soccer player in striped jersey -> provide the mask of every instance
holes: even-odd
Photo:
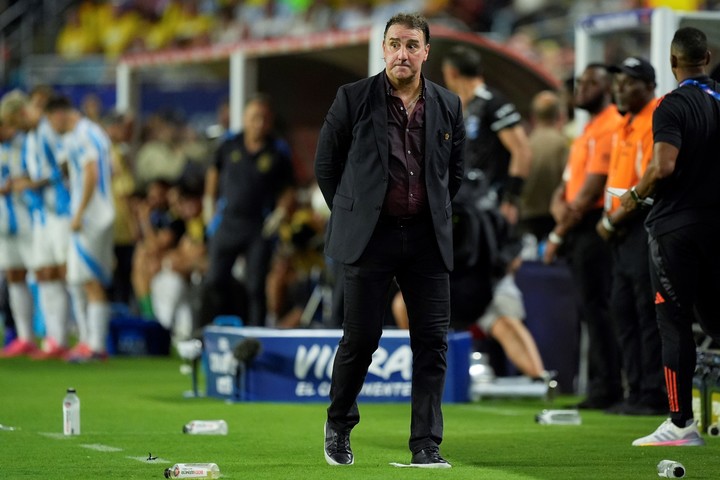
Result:
[[[70,285],[82,286],[84,298],[79,298],[73,289],[76,317],[80,330],[80,342],[69,357],[70,361],[83,361],[106,358],[105,344],[109,325],[110,309],[105,289],[110,286],[112,275],[113,251],[113,225],[115,214],[110,182],[110,142],[101,127],[80,114],[66,97],[57,96],[50,99],[46,107],[46,115],[51,129],[58,135],[62,136],[62,148],[67,157],[70,191],[71,230],[67,269],[67,280]]]
[[[69,221],[69,196],[60,160],[58,138],[49,127],[37,105],[32,104],[24,93],[16,90],[5,95],[0,106],[2,121],[17,130],[22,137],[20,153],[25,177],[17,180],[16,187],[24,190],[24,197],[29,203],[32,215],[32,267],[37,281],[39,302],[46,326],[46,336],[42,351],[34,357],[39,358],[61,358],[67,353],[68,331],[68,302],[64,279]]]
[[[31,294],[26,281],[27,270],[30,264],[32,252],[31,218],[29,206],[23,201],[22,194],[18,187],[18,179],[24,176],[21,163],[21,148],[24,136],[7,125],[0,125],[0,271],[4,272],[8,285],[9,301],[15,324],[16,338],[0,352],[0,357],[13,357],[28,354],[34,354],[38,352],[34,339],[33,321],[33,306]]]

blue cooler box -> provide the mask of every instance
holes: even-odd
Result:
[[[281,330],[251,327],[225,327],[209,326],[204,331],[204,346],[203,357],[206,370],[207,396],[226,399],[239,398],[250,401],[303,402],[327,402],[334,356],[342,334],[342,330]],[[378,349],[375,353],[359,398],[362,402],[408,402],[411,395],[412,356],[408,331],[389,330],[384,332]],[[469,333],[449,333],[448,368],[443,401],[448,403],[465,402],[469,401],[469,364],[471,349],[471,338]],[[255,338],[262,344],[258,357],[251,361],[242,385],[244,392],[236,392],[236,363],[232,351],[244,338]]]
[[[111,317],[107,342],[108,355],[146,356],[165,356],[170,354],[170,333],[155,320],[147,320],[141,317],[120,315]]]

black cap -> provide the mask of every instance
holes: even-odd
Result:
[[[648,61],[640,57],[628,57],[619,65],[609,66],[607,70],[612,73],[624,73],[631,77],[639,79],[649,83],[655,83],[655,69]]]

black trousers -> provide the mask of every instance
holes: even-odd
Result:
[[[450,308],[449,287],[449,274],[442,261],[430,218],[408,226],[379,223],[364,253],[357,262],[344,266],[344,314],[343,333],[334,362],[327,422],[332,429],[351,430],[360,420],[357,399],[381,336],[391,282],[396,277],[408,308],[411,347],[413,356],[411,407],[410,450],[414,453],[427,447],[440,445],[443,434],[443,421],[441,406],[447,365],[446,356]]]
[[[703,330],[716,341],[720,341],[720,312],[717,302],[720,297],[720,255],[718,251],[718,239],[720,235],[720,225],[696,223],[662,235],[650,237],[651,276],[658,324],[662,341],[662,356],[671,416],[674,421],[681,424],[693,418],[692,405],[692,382],[696,361],[696,348],[692,328],[696,312]]]
[[[590,211],[568,236],[566,253],[573,278],[577,286],[579,295],[581,318],[586,324],[589,340],[588,366],[589,370],[588,400],[599,403],[608,404],[621,400],[623,396],[621,378],[620,355],[613,323],[609,311],[609,299],[611,283],[611,260],[609,247],[596,232],[595,226],[602,214],[602,210]]]
[[[237,292],[232,292],[230,286],[234,284],[232,276],[232,269],[238,255],[244,255],[246,260],[245,283],[248,298],[247,315],[243,320],[246,325],[255,326],[264,326],[267,309],[265,290],[265,284],[272,252],[272,247],[269,241],[262,236],[262,225],[261,221],[225,216],[214,235],[209,242],[209,266],[203,286],[202,301],[201,326],[211,323],[215,316],[222,313],[223,307],[232,301],[233,296],[237,297]]]
[[[643,224],[643,220],[639,218],[627,226],[622,236],[611,244],[612,256],[612,283],[610,309],[615,324],[622,356],[622,362],[628,385],[628,395],[627,399],[630,404],[656,407],[664,405],[666,396],[661,354],[661,342],[653,303],[654,297],[651,284],[648,251],[648,236]]]

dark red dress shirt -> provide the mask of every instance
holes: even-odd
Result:
[[[424,80],[420,95],[409,117],[401,99],[393,95],[393,89],[386,77],[386,93],[388,120],[389,176],[388,186],[382,210],[383,215],[395,217],[408,217],[415,216],[425,213],[427,209],[427,195],[424,170],[424,147],[425,143],[424,118]]]

